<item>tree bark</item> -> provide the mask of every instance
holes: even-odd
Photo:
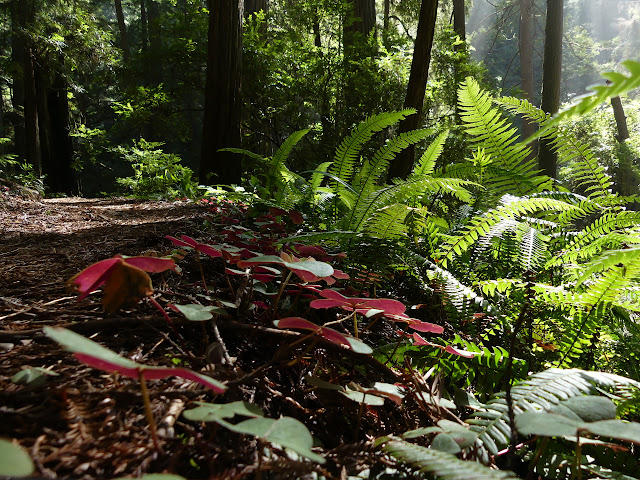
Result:
[[[623,143],[626,139],[630,138],[626,117],[622,103],[620,97],[616,96],[611,98],[611,103],[618,133],[616,139],[619,143]]]
[[[70,135],[69,108],[67,95],[68,87],[66,79],[57,72],[52,82],[43,92],[46,116],[41,123],[41,132],[46,134],[47,142],[47,154],[43,156],[44,171],[47,176],[47,184],[50,191],[71,195],[79,193],[75,179],[75,174],[72,168],[73,154],[73,145]]]
[[[229,152],[218,152],[221,148],[241,146],[241,69],[243,0],[209,0],[209,20],[205,98],[205,108],[203,122],[203,137],[199,175],[200,181],[207,184],[237,184],[241,181],[242,170],[241,163],[237,155]]]
[[[21,1],[14,0],[11,5],[11,27],[12,31],[11,38],[11,58],[13,66],[12,71],[12,123],[14,131],[14,153],[22,160],[26,159],[26,136],[24,112],[25,95],[24,74],[23,68],[24,66],[25,42],[21,28],[22,28]]]
[[[453,25],[454,31],[463,42],[466,41],[466,32],[465,9],[465,4],[464,0],[453,0]],[[464,47],[464,45],[460,45],[455,48],[459,50]]]
[[[36,174],[40,177],[43,172],[42,167],[40,143],[38,114],[37,101],[37,94],[35,80],[34,61],[31,48],[27,45],[25,52],[23,65],[25,90],[24,103],[25,136],[26,144],[26,159],[33,167]]]
[[[541,109],[550,114],[558,112],[560,101],[560,92],[562,61],[563,8],[563,0],[547,0],[547,15],[545,29],[545,38],[543,62],[543,84]],[[538,161],[540,169],[551,178],[557,178],[557,155],[548,140],[541,139]]]
[[[416,129],[421,124],[430,61],[435,29],[437,14],[438,0],[422,0],[417,33],[406,96],[404,104],[405,108],[415,108],[417,113],[408,117],[399,124],[399,134]],[[391,164],[388,174],[389,183],[393,178],[406,178],[411,171],[415,158],[415,148],[411,146],[401,152]]]
[[[123,59],[125,64],[129,63],[130,57],[130,51],[128,33],[126,27],[124,14],[121,0],[115,0],[115,8],[120,38],[120,46],[122,50],[123,54]]]
[[[519,45],[521,84],[525,99],[534,105],[534,82],[533,59],[533,0],[520,0],[520,8]],[[535,123],[523,118],[522,131],[523,138],[529,138],[535,131]],[[533,155],[535,155],[537,150],[537,141],[532,144]]]

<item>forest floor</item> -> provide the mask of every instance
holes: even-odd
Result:
[[[177,330],[171,332],[161,314],[146,300],[127,311],[108,315],[103,310],[96,293],[81,301],[65,288],[66,281],[91,264],[118,255],[141,255],[152,249],[164,254],[174,248],[164,235],[188,235],[201,241],[215,241],[216,229],[206,225],[212,217],[209,205],[194,202],[72,198],[31,200],[0,193],[0,436],[14,440],[27,450],[36,465],[35,478],[105,479],[165,472],[178,474],[188,479],[212,478],[348,478],[369,467],[383,472],[388,462],[370,443],[377,436],[415,428],[415,402],[406,402],[402,409],[387,400],[383,408],[368,408],[329,390],[317,390],[303,380],[306,374],[324,372],[326,378],[368,386],[379,380],[393,383],[399,376],[372,358],[364,363],[347,349],[318,347],[283,360],[277,353],[301,334],[276,329],[252,315],[218,322],[233,365],[217,362],[207,357],[202,325],[187,321],[170,311]],[[303,422],[321,447],[315,451],[328,459],[323,465],[295,457],[274,445],[208,423],[188,422],[180,414],[198,401],[224,403],[239,400],[249,401],[263,409],[267,417],[291,416]],[[160,445],[154,445],[137,380],[86,366],[42,333],[44,326],[62,326],[88,337],[130,359],[150,365],[185,366],[229,385],[222,396],[194,382],[175,377],[147,382]],[[153,274],[154,296],[162,305],[203,299],[199,270],[192,254],[180,263],[182,275]],[[218,258],[202,260],[209,273],[209,291],[222,296],[231,289]],[[12,377],[25,368],[42,368],[54,373],[41,384],[14,383]]]

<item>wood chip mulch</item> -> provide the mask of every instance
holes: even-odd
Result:
[[[303,380],[306,374],[320,370],[329,371],[346,382],[352,379],[362,383],[393,380],[394,373],[373,362],[363,363],[321,347],[305,355],[293,366],[287,368],[272,361],[280,345],[291,341],[284,332],[238,320],[219,326],[230,353],[236,360],[233,367],[216,364],[207,357],[200,324],[176,323],[188,349],[175,338],[158,311],[144,301],[130,311],[109,316],[102,311],[98,292],[79,302],[65,288],[65,281],[91,264],[117,254],[139,255],[149,250],[165,252],[172,248],[164,236],[186,234],[199,239],[215,238],[215,232],[204,227],[210,214],[207,206],[193,202],[74,198],[31,200],[0,193],[0,437],[13,439],[28,451],[36,465],[36,478],[104,479],[164,472],[175,473],[190,479],[223,479],[259,478],[262,471],[269,478],[310,478],[311,474],[332,478],[346,478],[373,464],[384,470],[384,461],[367,440],[383,434],[415,428],[407,413],[395,408],[361,411],[356,403],[311,389]],[[223,402],[246,400],[260,406],[268,417],[292,416],[302,421],[319,441],[328,460],[326,466],[289,458],[284,453],[273,449],[265,456],[265,444],[210,424],[190,423],[179,415],[196,401]],[[126,357],[147,364],[184,366],[230,383],[225,395],[217,395],[201,386],[179,378],[149,381],[152,406],[161,439],[160,451],[153,445],[137,381],[87,367],[41,333],[44,326],[64,326],[100,343]],[[186,257],[181,278],[153,276],[158,301],[164,305],[172,301],[194,302],[201,298],[195,285],[200,275],[192,258]],[[49,369],[52,373],[41,386],[12,383],[15,374],[28,367]],[[227,288],[220,264],[206,258],[210,271],[219,271],[219,290]]]

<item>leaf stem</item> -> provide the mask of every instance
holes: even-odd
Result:
[[[147,420],[151,433],[154,445],[157,451],[161,454],[164,454],[160,446],[156,426],[151,407],[151,404],[145,378],[144,377],[144,369],[138,367],[138,377],[145,410],[145,416]]]

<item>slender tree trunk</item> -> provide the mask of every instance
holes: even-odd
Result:
[[[244,0],[244,15],[247,19],[251,14],[263,11],[266,13],[268,10],[268,0]]]
[[[56,73],[52,83],[44,92],[43,97],[46,115],[41,125],[47,140],[47,157],[44,163],[48,186],[51,191],[68,194],[76,194],[78,190],[74,172],[71,166],[73,161],[73,145],[70,135],[69,110],[67,90],[68,86],[66,80],[62,75]]]
[[[525,99],[534,105],[534,82],[533,59],[533,0],[520,0],[520,12],[521,10],[519,33],[519,48],[521,79],[521,87],[524,93]],[[535,123],[523,119],[522,132],[523,139],[530,137],[535,131]],[[536,155],[537,143],[532,144],[533,155]]]
[[[243,2],[238,0],[209,0],[209,20],[205,98],[205,108],[203,122],[203,137],[200,166],[200,181],[209,184],[237,184],[241,181],[242,169],[238,156],[228,152],[218,152],[220,148],[241,146],[241,66]]]
[[[563,10],[563,0],[547,0],[547,14],[545,30],[545,38],[543,62],[543,84],[541,109],[550,114],[556,113],[559,109],[562,59]],[[548,177],[557,178],[557,153],[553,150],[549,141],[541,138],[539,156],[539,167]]]
[[[24,68],[26,45],[25,39],[22,30],[26,13],[23,2],[18,0],[14,0],[11,5],[11,26],[12,30],[11,39],[11,58],[13,66],[12,71],[12,121],[14,132],[14,144],[15,148],[14,153],[22,160],[27,159],[26,146],[26,139],[25,116],[24,108],[25,104],[25,91]]]
[[[313,8],[313,25],[312,25],[314,36],[314,46],[318,48],[322,48],[322,41],[320,29],[320,17],[318,12],[318,8],[315,3],[312,8]]]
[[[23,66],[25,91],[24,102],[25,135],[26,145],[26,159],[34,168],[35,173],[40,176],[43,174],[42,165],[40,144],[37,99],[37,95],[35,79],[34,61],[31,49],[28,45],[25,50],[25,54]]]
[[[453,25],[454,31],[462,41],[466,41],[466,31],[465,8],[465,4],[464,0],[453,0]],[[464,45],[456,46],[458,50],[465,47]]]
[[[390,0],[384,0],[383,7],[383,23],[382,40],[384,45],[387,50],[390,46],[389,27],[390,29]]]
[[[146,9],[145,0],[140,0],[140,13],[141,35],[142,39],[141,49],[144,54],[148,49],[149,45],[148,38],[148,19]]]
[[[356,0],[346,3],[349,7],[343,20],[343,42],[344,54],[343,58],[344,72],[343,106],[340,110],[341,114],[337,119],[338,131],[342,136],[355,123],[370,112],[363,111],[363,106],[366,102],[366,96],[368,88],[363,89],[364,70],[361,64],[363,60],[376,54],[377,46],[372,47],[368,42],[368,36],[375,31],[375,0]]]
[[[408,117],[399,124],[399,134],[416,129],[421,124],[430,61],[436,23],[438,0],[422,0],[417,33],[406,96],[404,104],[405,108],[415,108],[417,113]],[[411,171],[415,158],[415,149],[411,146],[401,152],[391,164],[388,174],[388,182],[397,177],[406,178]]]
[[[120,46],[122,50],[124,63],[128,65],[130,58],[130,51],[128,33],[126,29],[125,19],[123,10],[121,0],[115,0],[115,8],[120,38]]]
[[[616,96],[611,98],[611,103],[617,128],[618,133],[616,136],[617,141],[621,143],[625,142],[626,139],[630,138],[626,117],[622,103],[620,97]]]
[[[163,82],[162,73],[162,35],[160,21],[159,5],[155,0],[150,0],[147,5],[147,23],[149,38],[149,58],[147,59],[149,64],[150,82],[151,85],[158,85]]]

